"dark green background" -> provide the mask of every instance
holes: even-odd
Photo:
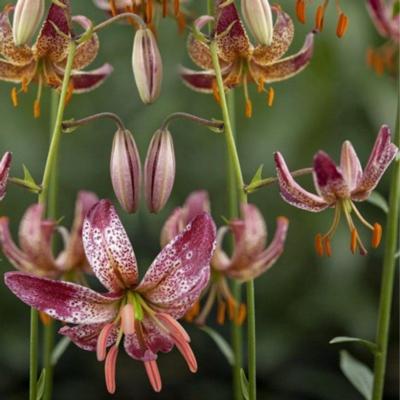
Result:
[[[362,398],[339,371],[339,348],[344,347],[371,366],[371,355],[356,345],[328,345],[329,340],[338,335],[356,336],[374,340],[382,257],[382,246],[365,257],[352,256],[349,250],[349,234],[343,221],[332,243],[332,258],[319,258],[314,254],[313,239],[317,232],[327,230],[333,215],[332,209],[320,214],[311,214],[291,207],[282,201],[275,186],[249,197],[263,212],[272,233],[277,215],[287,215],[291,223],[286,251],[274,268],[256,281],[259,398],[270,400],[354,400]],[[335,37],[336,15],[332,1],[327,11],[325,31],[316,38],[314,57],[309,68],[291,80],[273,85],[277,94],[274,107],[268,108],[264,97],[251,88],[254,110],[253,119],[244,119],[243,89],[236,90],[238,144],[246,181],[250,180],[259,165],[264,164],[265,177],[274,174],[272,152],[281,150],[292,169],[309,166],[316,151],[323,148],[338,160],[342,140],[351,139],[364,165],[380,125],[386,123],[393,127],[395,116],[395,80],[386,76],[378,77],[365,64],[366,49],[383,43],[371,23],[363,1],[342,2],[342,6],[350,19],[349,31],[341,41]],[[220,118],[220,112],[212,97],[192,92],[181,83],[177,73],[178,64],[192,66],[185,51],[186,34],[178,36],[175,21],[166,18],[158,27],[159,44],[164,62],[164,78],[162,96],[153,106],[144,106],[139,100],[131,69],[132,31],[128,26],[116,25],[100,33],[101,49],[96,66],[105,61],[111,62],[115,69],[108,81],[93,93],[75,96],[66,113],[66,118],[78,118],[102,111],[116,112],[133,132],[143,159],[152,134],[167,114],[177,111],[184,111],[210,118]],[[118,210],[133,243],[142,275],[159,250],[159,231],[170,211],[182,203],[191,191],[202,188],[210,192],[214,217],[219,225],[227,214],[224,137],[182,120],[171,125],[176,147],[177,173],[174,191],[165,209],[158,215],[150,215],[143,206],[136,215],[129,216]],[[231,399],[229,366],[211,340],[194,327],[188,327],[199,363],[199,374],[191,375],[177,351],[158,357],[164,387],[161,394],[153,394],[141,363],[130,359],[121,351],[118,362],[116,399],[222,399]],[[77,191],[82,189],[94,190],[100,197],[115,200],[110,181],[108,166],[114,125],[104,120],[61,138],[59,216],[65,216],[63,223],[69,226]],[[41,120],[33,120],[31,109],[37,88],[32,84],[28,95],[20,97],[20,108],[13,109],[8,95],[13,85],[0,83],[1,122],[0,151],[11,150],[14,156],[12,176],[21,176],[23,163],[27,165],[35,178],[40,180],[48,147],[49,127],[49,91],[44,92]],[[1,284],[0,291],[1,345],[0,368],[0,399],[27,399],[29,310]],[[56,367],[54,399],[108,399],[103,381],[103,365],[96,361],[95,355],[71,346]],[[35,201],[35,196],[10,186],[7,198],[1,205],[1,214],[10,215],[12,230],[16,233],[19,221],[26,207]],[[386,391],[386,399],[398,398],[398,317],[392,323]],[[98,22],[105,16],[88,1],[72,1],[74,14],[83,13]],[[314,4],[309,7],[309,22],[305,27],[295,22],[297,33],[290,54],[300,48],[313,19]],[[385,213],[365,202],[360,207],[368,221],[384,223]],[[294,1],[281,1],[284,8],[294,17]],[[205,12],[206,1],[195,0],[194,10]],[[386,175],[378,189],[387,196],[388,180]],[[10,264],[4,259],[1,264],[2,271],[12,270]],[[369,242],[369,232],[362,229],[362,235]],[[394,316],[398,313],[398,299],[396,294]],[[228,337],[229,330],[216,328]],[[300,182],[310,182],[310,178],[302,178]]]

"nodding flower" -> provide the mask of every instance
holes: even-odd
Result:
[[[290,56],[284,57],[292,42],[294,35],[294,28],[292,20],[280,7],[273,5],[272,9],[276,14],[276,20],[271,34],[263,35],[269,44],[258,43],[254,46],[250,41],[235,5],[233,2],[218,0],[217,4],[214,33],[209,37],[199,32],[213,18],[208,16],[203,16],[197,19],[194,24],[196,33],[189,35],[188,40],[188,53],[195,64],[204,71],[196,71],[182,67],[180,72],[183,82],[192,89],[204,93],[213,93],[218,102],[219,96],[209,44],[210,40],[215,40],[217,45],[219,61],[222,71],[224,88],[228,90],[239,85],[243,85],[246,106],[245,113],[247,117],[251,117],[252,111],[252,105],[248,92],[248,83],[253,81],[257,85],[258,91],[267,93],[267,104],[272,105],[274,94],[273,88],[266,89],[264,85],[288,79],[299,73],[309,64],[313,53],[314,33],[309,33],[306,37],[303,47],[298,53]],[[253,15],[252,19],[253,31],[255,23]],[[273,24],[271,20],[269,24],[265,22],[266,27]],[[258,34],[253,36],[260,36],[258,28]]]
[[[6,152],[2,157],[0,161],[0,201],[3,200],[6,194],[7,186],[8,185],[9,173],[11,166],[12,159],[12,155],[10,152]]]
[[[162,389],[162,383],[156,360],[158,352],[170,352],[175,345],[186,361],[191,372],[197,372],[197,362],[190,345],[190,337],[178,321],[197,300],[201,292],[207,284],[210,276],[210,261],[215,245],[215,226],[210,216],[205,213],[198,216],[177,236],[163,248],[139,284],[136,259],[128,237],[111,203],[106,200],[100,200],[88,213],[83,226],[83,240],[85,252],[96,276],[106,289],[107,293],[99,293],[77,284],[36,277],[32,275],[19,272],[6,273],[5,281],[10,290],[25,303],[47,314],[51,317],[70,324],[61,328],[59,333],[69,337],[77,346],[89,351],[95,351],[99,361],[104,361],[106,388],[112,394],[116,389],[115,377],[117,356],[122,343],[128,355],[134,359],[142,361],[151,385],[157,393]]]
[[[83,16],[71,16],[69,0],[58,0],[57,4],[53,2],[43,23],[35,43],[31,47],[27,44],[18,45],[14,40],[13,28],[10,23],[9,16],[15,7],[6,6],[0,14],[0,80],[20,84],[21,88],[14,87],[11,91],[11,99],[14,106],[19,106],[18,94],[27,92],[30,84],[34,81],[38,83],[37,95],[34,103],[33,112],[36,119],[40,116],[40,104],[43,85],[56,89],[60,89],[62,84],[65,66],[68,54],[68,46],[74,35],[72,28],[73,22],[87,31],[91,26],[90,20]],[[111,64],[105,64],[101,67],[92,71],[81,71],[95,60],[99,49],[99,40],[97,35],[93,34],[89,40],[77,46],[68,93],[69,97],[74,93],[83,93],[97,88],[112,72]]]
[[[384,125],[380,130],[368,161],[363,171],[357,155],[352,145],[349,141],[344,142],[342,146],[340,166],[336,165],[332,159],[323,151],[319,151],[314,157],[314,163],[313,170],[314,182],[318,195],[309,192],[301,187],[291,175],[283,157],[279,152],[275,153],[275,160],[281,195],[286,202],[298,208],[313,212],[319,212],[331,207],[335,209],[334,218],[331,226],[325,234],[317,234],[315,240],[316,251],[318,255],[331,255],[331,240],[336,230],[340,220],[341,214],[344,214],[350,233],[350,248],[353,254],[359,248],[360,254],[364,255],[368,252],[361,239],[353,219],[353,215],[372,232],[371,245],[374,249],[379,246],[382,235],[382,226],[378,223],[371,224],[362,216],[355,203],[366,200],[379,182],[385,171],[397,154],[398,149],[391,141],[390,129]]]

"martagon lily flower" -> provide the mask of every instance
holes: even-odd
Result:
[[[315,241],[316,250],[319,255],[331,255],[331,247],[330,242],[339,224],[341,213],[344,214],[351,236],[350,248],[354,254],[358,246],[361,255],[368,253],[361,240],[351,214],[354,213],[361,223],[373,232],[371,244],[373,248],[378,247],[382,237],[382,226],[377,223],[371,224],[365,220],[354,203],[366,200],[377,185],[387,168],[398,153],[398,149],[391,141],[390,129],[384,125],[380,130],[368,161],[363,171],[357,155],[352,145],[349,141],[344,142],[342,146],[340,166],[336,165],[332,159],[323,151],[319,151],[314,157],[313,176],[318,195],[309,192],[300,186],[291,175],[283,157],[279,152],[275,153],[275,160],[281,195],[286,202],[298,208],[313,212],[319,212],[331,207],[335,208],[334,220],[328,231],[322,235],[317,233]]]
[[[58,0],[58,4],[52,3],[36,41],[32,46],[24,45],[16,46],[13,37],[9,16],[14,7],[7,6],[0,14],[0,80],[22,84],[20,91],[25,92],[32,81],[36,81],[38,85],[38,91],[34,106],[34,117],[40,117],[40,100],[43,84],[59,90],[62,83],[68,50],[68,44],[74,36],[72,29],[72,23],[76,23],[85,30],[89,29],[91,23],[86,17],[82,16],[71,17],[69,0]],[[90,64],[96,58],[99,47],[99,39],[95,33],[89,40],[79,45],[77,49],[73,64],[73,68],[69,90],[69,97],[74,93],[82,93],[95,89],[111,74],[112,68],[110,64],[106,64],[95,70],[86,72],[81,70]],[[11,92],[11,97],[14,107],[18,105],[18,91],[15,86]]]
[[[67,274],[79,281],[82,271],[88,271],[88,264],[83,250],[82,237],[82,227],[85,215],[97,200],[97,196],[93,192],[80,191],[78,195],[75,208],[75,215],[71,232],[61,227],[57,227],[56,221],[43,218],[44,210],[43,205],[35,204],[29,207],[22,218],[19,229],[19,249],[13,240],[9,228],[9,221],[7,217],[0,217],[0,245],[4,254],[14,267],[21,271],[31,273],[38,276],[57,278],[63,274]],[[51,243],[57,228],[59,229],[64,240],[65,244],[63,251],[55,258],[52,251]]]
[[[270,45],[252,45],[233,2],[219,0],[217,4],[215,30],[213,36],[217,42],[219,61],[221,65],[223,76],[224,88],[229,89],[243,83],[246,102],[246,116],[252,116],[252,105],[248,93],[247,83],[252,80],[257,84],[260,92],[265,91],[264,85],[290,78],[304,69],[310,62],[313,52],[314,33],[309,33],[301,50],[297,53],[288,57],[283,57],[291,45],[294,34],[294,26],[291,18],[277,6],[271,7],[276,14],[276,20],[273,29],[272,41]],[[210,50],[207,42],[211,39],[204,36],[201,40],[198,33],[189,35],[188,42],[188,53],[195,64],[205,70],[201,72],[182,67],[180,72],[184,83],[193,90],[205,93],[214,93],[215,97],[219,98]],[[195,30],[198,32],[213,18],[209,16],[203,16],[194,21]],[[268,103],[272,106],[274,92],[271,87],[268,93]]]
[[[11,167],[12,155],[10,152],[6,152],[3,156],[0,161],[0,201],[3,200],[6,194],[7,187],[9,176],[9,172]]]
[[[156,258],[139,284],[138,281],[138,270],[135,256],[126,233],[111,203],[106,200],[100,200],[89,212],[84,223],[83,238],[86,255],[99,281],[107,288],[108,292],[101,294],[81,285],[42,278],[18,272],[10,272],[5,275],[6,284],[14,294],[27,304],[40,310],[57,319],[75,326],[63,326],[59,332],[68,337],[78,346],[89,351],[96,351],[98,360],[105,361],[105,378],[108,391],[114,394],[116,387],[115,382],[116,360],[123,335],[125,351],[134,359],[143,361],[150,383],[155,391],[160,391],[162,384],[156,360],[158,352],[170,352],[175,345],[183,356],[192,372],[197,371],[197,362],[189,344],[190,338],[181,325],[177,322],[194,303],[208,282],[210,273],[209,265],[215,243],[215,227],[210,215],[203,213],[193,220],[182,233],[177,236],[166,246]]]
[[[244,281],[258,277],[275,263],[283,251],[288,225],[287,218],[279,217],[277,221],[277,229],[273,241],[266,249],[266,240],[267,236],[265,222],[259,210],[253,205],[242,205],[242,218],[231,221],[229,225],[218,230],[217,241],[217,247],[211,262],[212,277],[209,285],[203,295],[206,299],[202,310],[199,301],[186,313],[185,317],[188,322],[194,321],[203,326],[216,300],[218,304],[217,323],[224,324],[226,314],[239,325],[243,323],[246,316],[246,309],[244,304],[237,304],[229,288],[227,278],[231,278]],[[197,191],[190,194],[183,206],[175,209],[164,225],[161,236],[161,244],[165,243],[178,232],[191,220],[203,212],[210,210],[210,202],[206,191]],[[235,245],[233,254],[230,258],[222,249],[223,238],[229,231],[233,232]]]

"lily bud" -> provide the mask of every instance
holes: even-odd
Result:
[[[140,158],[135,141],[130,131],[126,130],[118,129],[114,136],[110,164],[110,171],[113,188],[116,196],[123,209],[129,213],[133,213],[137,210],[139,203],[141,180],[141,165]]]
[[[268,0],[241,0],[242,9],[242,13],[246,23],[252,33],[257,40],[260,44],[268,46],[271,44],[273,36],[273,27],[272,12]]]
[[[13,26],[13,35],[14,41],[17,46],[23,45],[30,41],[40,24],[44,14],[45,2],[44,0],[18,0],[14,11]]]
[[[145,104],[149,104],[155,101],[159,96],[161,88],[163,72],[162,60],[161,57],[156,40],[151,30],[146,28],[147,29],[139,29],[136,33],[134,41],[132,59],[132,66],[137,88],[141,99]]]
[[[155,213],[159,212],[165,205],[171,193],[173,187],[175,176],[175,158],[172,135],[167,129],[161,129],[156,131],[150,143],[145,163],[145,173],[144,177],[145,195],[146,202],[150,212]]]
[[[9,175],[9,171],[11,166],[12,156],[10,152],[6,152],[3,156],[0,161],[0,202],[5,197],[7,186]]]

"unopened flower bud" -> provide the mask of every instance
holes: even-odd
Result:
[[[171,193],[175,177],[175,157],[172,137],[170,133],[167,129],[161,129],[156,131],[150,143],[145,163],[145,173],[144,177],[145,195],[146,202],[150,212],[157,213],[164,207]]]
[[[9,175],[10,165],[11,167],[12,156],[10,152],[6,152],[3,156],[0,161],[0,201],[5,197],[6,191]]]
[[[143,103],[148,104],[154,102],[159,96],[161,88],[163,72],[162,60],[161,57],[156,40],[151,30],[146,28],[147,29],[139,29],[135,35],[132,58],[132,66],[137,88],[141,99]]]
[[[13,27],[13,35],[14,41],[17,46],[23,45],[30,41],[40,24],[44,14],[45,0],[18,0],[14,10]]]
[[[141,179],[141,167],[140,158],[135,141],[132,135],[128,130],[118,129],[114,136],[110,164],[110,171],[113,188],[116,196],[123,209],[129,213],[133,213],[137,210],[139,203]]]
[[[246,23],[252,33],[257,40],[261,45],[265,45],[269,46],[271,44],[273,36],[273,24],[271,8],[269,4],[268,0],[241,0],[242,9],[242,13]]]

